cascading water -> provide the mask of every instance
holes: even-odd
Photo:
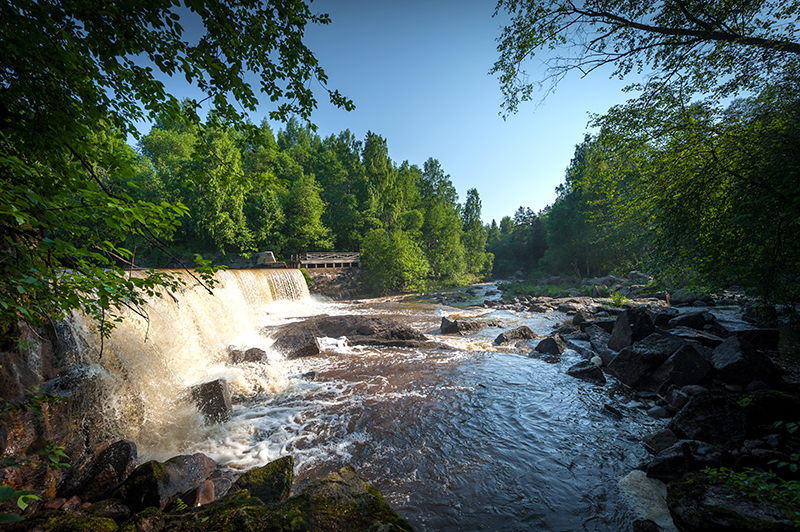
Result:
[[[151,298],[142,310],[145,317],[129,311],[102,345],[93,323],[76,316],[73,321],[75,332],[88,352],[88,358],[99,364],[106,391],[105,418],[113,421],[124,436],[136,442],[143,457],[163,459],[192,443],[206,438],[219,427],[204,427],[202,417],[187,396],[189,386],[225,377],[235,393],[251,396],[260,393],[274,394],[287,386],[279,357],[275,357],[272,364],[244,364],[234,367],[227,364],[229,348],[239,346],[269,348],[269,340],[259,335],[258,330],[274,307],[309,298],[309,291],[300,270],[255,269],[218,271],[213,296],[187,272],[173,271],[186,283],[183,289]]]
[[[221,464],[244,471],[291,453],[298,484],[350,464],[419,531],[509,530],[514,531],[629,530],[631,520],[652,511],[655,504],[636,495],[645,492],[657,500],[659,491],[637,476],[618,483],[647,456],[639,439],[661,425],[639,410],[615,403],[626,415],[621,419],[608,415],[603,404],[617,401],[612,390],[566,376],[566,369],[581,358],[571,351],[558,358],[522,356],[529,353],[493,346],[498,329],[489,328],[468,337],[440,336],[437,330],[442,316],[456,313],[503,322],[509,327],[524,325],[544,335],[566,317],[562,313],[520,314],[487,310],[460,311],[432,303],[394,298],[328,303],[310,298],[300,271],[242,270],[222,272],[212,298],[199,285],[153,300],[147,310],[150,322],[131,315],[106,343],[100,364],[109,393],[107,415],[116,420],[121,434],[137,442],[141,459],[165,459],[178,453],[203,452]],[[440,342],[441,348],[415,349],[350,347],[341,341],[321,338],[322,354],[288,362],[269,350],[272,341],[258,333],[261,327],[321,313],[383,315],[402,320]],[[232,421],[208,427],[185,393],[191,385],[224,377],[244,401],[234,406]],[[269,353],[268,363],[227,364],[228,347],[261,347]],[[96,333],[82,323],[83,335],[91,351],[99,349]],[[311,380],[300,377],[311,370],[317,375]]]

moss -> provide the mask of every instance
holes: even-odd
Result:
[[[294,464],[292,456],[285,456],[262,467],[245,473],[236,483],[238,487],[249,490],[250,494],[261,499],[266,504],[275,504],[287,498],[290,492],[293,481],[293,468]]]
[[[91,515],[86,516],[72,512],[66,512],[54,510],[46,510],[33,514],[23,521],[3,527],[3,532],[21,532],[31,530],[42,532],[114,532],[118,530],[118,526],[112,519]]]

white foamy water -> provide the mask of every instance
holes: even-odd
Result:
[[[350,464],[420,531],[507,530],[513,531],[626,530],[631,520],[646,512],[647,501],[630,503],[618,482],[647,457],[639,439],[661,425],[640,410],[624,408],[624,419],[608,417],[603,404],[615,401],[613,387],[601,387],[567,376],[566,369],[582,358],[572,350],[559,357],[537,357],[531,353],[534,342],[513,348],[495,346],[492,341],[503,329],[488,327],[470,336],[441,336],[437,330],[443,315],[502,322],[505,328],[526,325],[543,336],[566,317],[560,313],[538,314],[480,310],[465,311],[400,297],[348,302],[327,302],[309,298],[288,274],[281,280],[290,295],[275,291],[274,271],[225,272],[212,299],[197,287],[152,302],[149,325],[131,318],[106,344],[98,365],[110,390],[107,414],[118,422],[122,436],[136,441],[142,459],[165,459],[179,453],[202,452],[233,469],[247,470],[289,454],[294,456],[298,484]],[[261,328],[320,314],[357,314],[391,316],[424,332],[440,347],[413,349],[350,346],[341,338],[319,338],[322,354],[288,362],[269,349],[273,340],[260,334]],[[231,422],[207,427],[186,394],[191,385],[225,377],[243,402],[235,405]],[[228,347],[259,347],[268,351],[268,363],[227,364]],[[91,333],[84,331],[91,349],[98,349]]]

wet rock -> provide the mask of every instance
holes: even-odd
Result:
[[[777,351],[780,337],[780,330],[773,328],[757,328],[750,324],[739,321],[726,321],[722,320],[714,323],[713,333],[723,338],[736,337],[747,342],[757,349],[761,349],[771,351]]]
[[[276,339],[273,349],[277,343],[280,349],[282,338],[289,336],[305,336],[308,349],[311,355],[315,344],[318,354],[319,346],[315,338],[320,337],[340,338],[345,336],[350,345],[381,345],[391,347],[420,347],[429,344],[424,334],[407,325],[395,319],[382,317],[371,317],[356,315],[346,315],[342,316],[321,316],[302,321],[281,326],[264,331]],[[286,355],[290,358],[303,355]],[[314,338],[312,346],[310,338]]]
[[[663,529],[656,523],[648,519],[641,519],[632,521],[633,532],[661,532]]]
[[[87,509],[88,512],[99,516],[112,519],[117,523],[121,523],[130,518],[131,514],[130,508],[127,507],[121,500],[115,499],[106,499],[92,504]]]
[[[768,357],[755,349],[752,345],[738,337],[729,337],[714,350],[711,361],[717,377],[725,383],[746,386],[755,379],[768,383],[775,384],[782,382],[782,378],[772,362]]]
[[[276,504],[286,499],[289,495],[293,481],[293,456],[285,456],[259,468],[249,471],[240,477],[232,486],[232,490],[238,490],[245,489],[249,491],[250,495],[259,499],[266,505]]]
[[[657,332],[650,335],[641,341],[631,346],[622,349],[618,355],[608,364],[608,368],[620,381],[629,386],[635,387],[640,380],[651,371],[663,363],[674,353],[684,345],[685,341],[667,334]]]
[[[708,326],[712,326],[716,322],[714,315],[707,311],[699,311],[695,312],[682,313],[671,319],[668,323],[669,328],[682,327],[687,327],[693,329],[701,330]]]
[[[709,332],[683,326],[670,328],[669,333],[673,335],[684,339],[690,341],[696,342],[706,347],[713,349],[722,343],[723,339]]]
[[[70,496],[77,494],[83,501],[94,501],[99,499],[106,493],[123,481],[136,467],[138,458],[137,449],[134,442],[126,440],[121,440],[113,443],[104,449],[84,472],[78,475],[80,479],[76,482],[74,488],[67,490],[66,494]]]
[[[467,334],[476,332],[485,327],[485,324],[480,322],[456,319],[451,321],[446,317],[442,317],[441,325],[440,327],[443,334]]]
[[[208,480],[201,483],[196,487],[188,492],[180,496],[181,501],[189,508],[195,508],[212,503],[215,499],[215,485],[213,481]]]
[[[738,448],[746,438],[748,425],[746,416],[741,407],[728,397],[716,396],[709,394],[699,394],[693,396],[683,409],[679,411],[669,424],[669,428],[677,435],[682,438],[701,441],[727,448]]]
[[[649,452],[653,454],[657,454],[672,446],[678,442],[678,438],[670,429],[663,429],[652,434],[646,436],[642,439],[642,443]]]
[[[500,345],[509,343],[513,341],[522,340],[527,340],[536,338],[536,334],[528,327],[524,325],[515,329],[503,332],[494,340],[494,345]]]
[[[608,343],[608,348],[615,351],[619,351],[647,337],[655,331],[655,327],[646,309],[640,307],[626,310],[618,316],[610,337]]]
[[[606,384],[606,379],[601,368],[590,361],[582,361],[572,366],[567,370],[567,374],[576,378],[600,384]]]
[[[119,499],[135,513],[152,506],[162,510],[175,501],[179,495],[192,489],[210,477],[216,466],[216,462],[201,453],[190,455],[182,455],[174,457],[164,462],[150,461],[138,467],[113,494],[113,498]]]
[[[608,350],[608,341],[611,335],[599,326],[591,326],[586,328],[584,332],[589,335],[590,343],[592,347],[598,354]]]
[[[671,417],[670,413],[665,407],[661,406],[653,406],[647,410],[647,414],[652,417],[656,419],[665,419]]]
[[[244,363],[268,363],[268,354],[262,349],[254,347],[243,351],[234,349],[229,351],[229,362],[234,365]]]
[[[536,346],[535,349],[538,353],[559,355],[569,348],[563,338],[559,333],[541,340]]]
[[[684,532],[705,532],[709,531],[730,532],[754,531],[759,530],[775,532],[788,532],[796,530],[791,517],[785,510],[770,502],[755,500],[742,491],[734,489],[724,484],[716,484],[702,476],[696,476],[682,482],[673,484],[668,487],[667,503],[676,526]]]
[[[616,319],[595,319],[587,321],[580,324],[580,330],[585,333],[588,327],[594,326],[598,327],[610,335],[611,334],[616,323]]]
[[[647,466],[647,476],[666,482],[681,479],[686,473],[700,470],[706,467],[720,467],[724,465],[730,465],[733,461],[732,457],[718,447],[706,442],[691,440],[679,440],[678,442],[658,453]]]
[[[713,367],[699,351],[700,347],[689,344],[683,344],[659,366],[649,374],[643,376],[638,387],[663,394],[672,385],[681,386],[697,384],[708,376]]]
[[[206,424],[224,423],[231,419],[232,411],[232,404],[230,388],[226,380],[222,379],[217,379],[213,381],[197,385],[191,387],[190,391],[191,397],[204,417]]]
[[[293,327],[288,331],[284,331],[279,334],[272,345],[272,349],[283,355],[288,359],[293,359],[316,355],[320,353],[320,348],[316,334],[310,330],[299,327]]]

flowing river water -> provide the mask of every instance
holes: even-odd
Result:
[[[530,356],[531,345],[502,349],[492,344],[502,329],[488,328],[466,337],[440,335],[441,316],[479,317],[503,321],[509,328],[525,324],[541,335],[568,318],[559,313],[538,314],[452,308],[408,297],[336,302],[309,298],[298,272],[260,271],[224,272],[212,299],[197,286],[153,301],[146,322],[132,315],[103,346],[103,356],[95,365],[109,391],[106,416],[117,424],[119,432],[137,443],[141,460],[165,459],[178,454],[202,452],[228,467],[246,471],[288,454],[294,455],[296,486],[349,464],[419,531],[503,530],[508,531],[590,531],[631,530],[630,521],[658,511],[644,497],[653,487],[623,478],[648,457],[640,438],[662,426],[639,409],[625,407],[625,399],[612,384],[600,386],[569,377],[565,370],[582,358],[570,350],[560,357]],[[259,334],[260,328],[321,314],[357,314],[395,317],[425,333],[442,347],[422,349],[354,347],[339,339],[321,339],[321,354],[289,361],[269,350],[272,340]],[[207,427],[185,392],[192,384],[226,377],[238,398],[231,422]],[[228,347],[267,349],[269,363],[226,364]],[[96,353],[100,347],[88,324],[76,323],[85,350]],[[604,406],[611,403],[624,415],[611,415]]]

